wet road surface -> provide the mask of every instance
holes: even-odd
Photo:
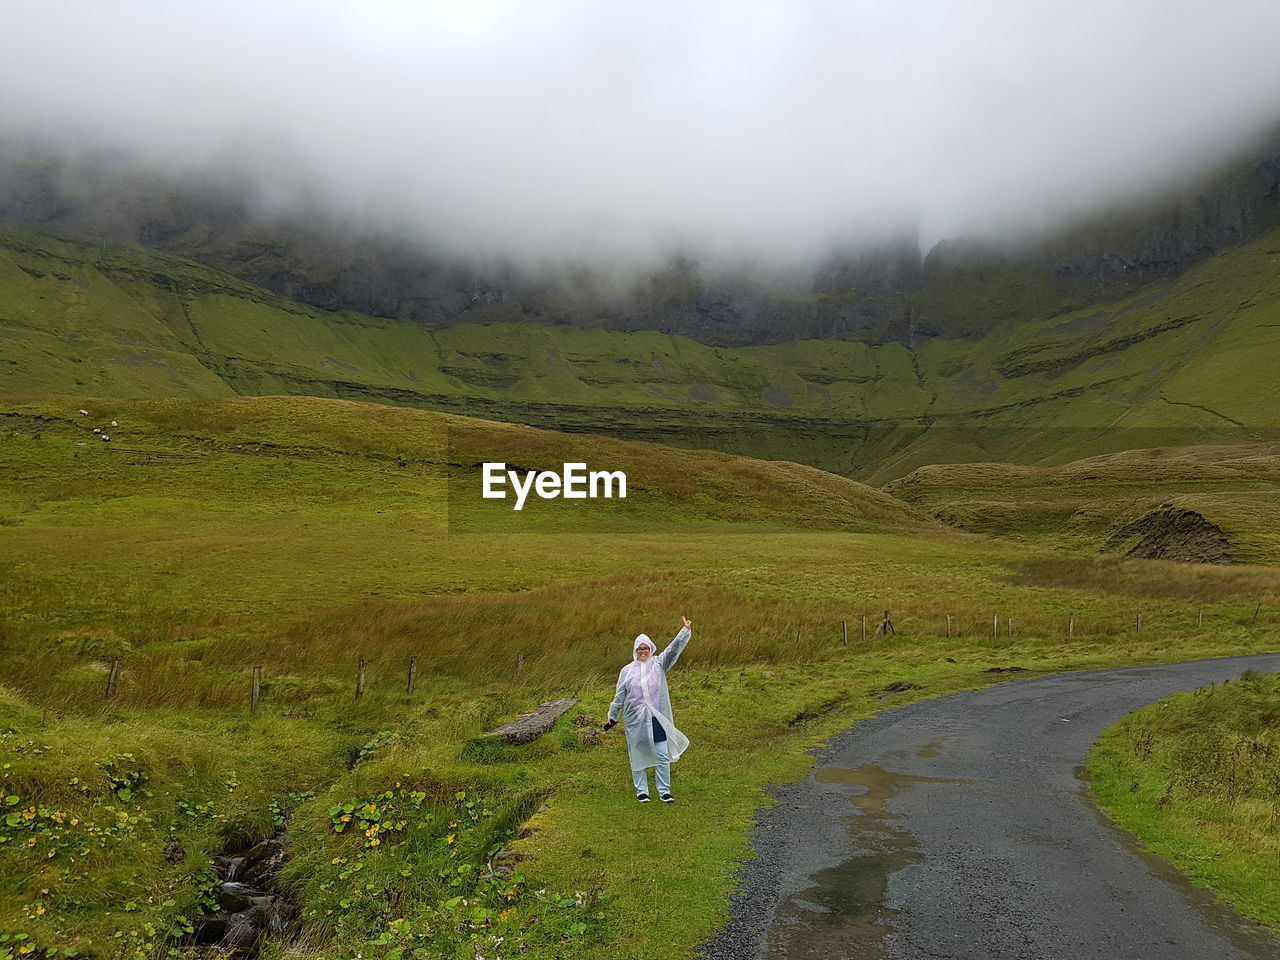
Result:
[[[777,791],[779,803],[762,814],[752,840],[759,857],[744,864],[741,884],[732,901],[732,920],[705,950],[712,960],[802,960],[826,958],[926,960],[1280,960],[1280,938],[1214,901],[1211,895],[1186,883],[1168,863],[1146,853],[1092,804],[1080,769],[1096,736],[1121,716],[1171,693],[1236,677],[1246,669],[1280,673],[1280,653],[1037,677],[891,709],[833,738],[808,778]]]

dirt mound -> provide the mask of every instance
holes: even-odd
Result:
[[[1122,552],[1127,556],[1148,559],[1166,559],[1187,562],[1223,564],[1232,563],[1231,544],[1223,530],[1196,512],[1166,504],[1119,529],[1109,537],[1103,547],[1105,551]]]

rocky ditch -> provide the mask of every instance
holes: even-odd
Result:
[[[276,889],[275,877],[287,857],[288,835],[282,830],[272,837],[237,849],[231,849],[215,859],[214,864],[220,881],[217,890],[218,910],[199,920],[189,941],[197,945],[232,951],[239,956],[256,956],[266,938],[288,938],[296,928],[297,906]]]

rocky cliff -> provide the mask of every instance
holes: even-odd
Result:
[[[1226,248],[1280,225],[1280,137],[1278,133],[1241,159],[1185,190],[1105,213],[1046,239],[1006,247],[966,240],[944,241],[923,257],[913,229],[899,229],[883,242],[833,255],[809,275],[766,279],[747,271],[709,271],[691,257],[673,257],[665,267],[624,283],[582,271],[549,278],[527,276],[509,264],[470,265],[402,240],[376,236],[356,237],[321,219],[280,219],[254,213],[235,182],[164,182],[115,158],[73,159],[0,144],[0,217],[46,231],[109,242],[133,242],[186,256],[306,304],[439,327],[464,322],[531,321],[627,331],[654,330],[721,345],[777,343],[814,337],[912,344],[931,337],[976,337],[1011,319],[1048,316],[1119,298],[1157,277],[1172,276]]]

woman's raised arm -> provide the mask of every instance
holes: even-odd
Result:
[[[659,664],[664,672],[669,671],[675,664],[691,637],[692,622],[687,618],[682,616],[684,626],[659,657]]]

